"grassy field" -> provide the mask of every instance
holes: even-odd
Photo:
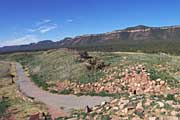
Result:
[[[77,62],[78,55],[76,51],[62,49],[58,50],[51,50],[43,52],[16,53],[8,55],[4,55],[0,56],[0,59],[5,59],[11,61],[16,61],[21,63],[27,70],[29,72],[32,79],[37,85],[45,89],[47,89],[51,85],[46,83],[54,83],[60,81],[68,80],[72,82],[77,82],[84,83],[95,82],[102,78],[108,76],[100,70],[92,70],[90,71],[86,69],[85,65],[81,62]],[[169,84],[174,85],[180,80],[180,56],[173,56],[162,53],[156,54],[135,53],[127,52],[89,52],[90,55],[99,59],[103,60],[107,64],[111,64],[104,69],[107,69],[115,67],[126,68],[126,67],[141,64],[145,66],[151,74],[151,78],[154,79],[161,78],[162,80],[166,80]]]
[[[29,116],[30,115],[35,114],[35,113],[44,111],[45,112],[47,111],[45,106],[43,104],[39,103],[35,103],[29,100],[20,93],[17,88],[14,82],[13,84],[10,76],[11,74],[15,74],[14,68],[9,63],[5,62],[0,62],[0,99],[0,119],[9,119],[24,120],[28,118]]]
[[[15,61],[20,62],[23,66],[29,70],[30,76],[35,83],[39,86],[44,88],[45,90],[47,87],[47,86],[46,82],[50,82],[59,81],[69,80],[75,82],[92,82],[97,80],[101,74],[99,71],[88,71],[83,64],[76,61],[77,57],[78,57],[77,52],[70,51],[64,50],[49,50],[51,51],[42,52],[22,53],[17,53],[8,55],[4,55],[0,56],[0,59],[11,61]]]
[[[46,90],[50,89],[54,87],[56,83],[62,82],[64,83],[68,82],[83,85],[91,83],[91,85],[95,83],[104,84],[102,80],[106,80],[110,77],[114,77],[112,83],[118,79],[122,79],[120,76],[112,75],[115,73],[120,74],[132,67],[142,66],[145,67],[147,73],[150,73],[150,81],[160,79],[168,84],[165,88],[171,87],[170,88],[179,90],[180,74],[180,56],[174,56],[162,53],[152,54],[143,53],[123,52],[89,52],[89,55],[109,65],[101,70],[88,70],[85,64],[87,60],[80,62],[78,60],[79,56],[77,51],[73,51],[65,49],[60,49],[58,50],[52,50],[39,52],[17,53],[4,55],[0,55],[0,60],[12,61],[16,61],[22,64],[26,72],[36,84]],[[126,100],[130,102],[126,105],[132,106],[130,105],[134,105],[133,109],[135,114],[140,117],[144,118],[144,114],[147,114],[149,116],[171,116],[171,115],[179,117],[180,115],[178,106],[180,102],[180,97],[179,92],[172,93],[154,94],[146,93],[137,95],[133,95],[128,92],[124,93],[108,93],[104,91],[98,93],[95,91],[89,91],[81,92],[81,91],[75,95],[107,96],[113,97],[113,100]],[[109,102],[104,106],[95,106],[99,108],[98,109],[89,114],[79,111],[73,115],[80,120],[80,118],[84,119],[89,116],[93,118],[95,116],[99,119],[109,119],[122,113],[122,111],[117,110],[117,114],[115,110],[119,104],[118,102],[114,103]],[[24,101],[18,97],[18,100],[12,98],[0,104],[0,107],[3,108],[0,112],[5,111],[7,107],[17,109],[18,111],[18,116],[20,118],[28,116],[29,110],[36,111],[40,110],[40,105]],[[2,79],[0,92],[7,96],[14,96],[12,91],[15,89],[15,85],[10,85],[10,80],[7,73],[8,69],[1,64],[2,69],[0,75]],[[63,89],[62,91],[53,91],[53,93],[68,94],[75,94],[71,90],[67,89]],[[143,109],[146,113],[140,112],[135,108],[139,105],[138,104],[142,104]],[[124,116],[131,119],[135,115],[130,113],[130,114]],[[147,101],[151,104],[149,106],[145,106]],[[8,93],[10,95],[7,95],[4,93]],[[159,103],[162,107],[158,106]],[[7,86],[10,92],[7,90]],[[1,90],[2,89],[6,90],[5,91]],[[124,88],[125,90],[128,88]],[[101,111],[99,114],[99,110]],[[103,72],[108,71],[110,72]]]
[[[92,55],[96,56],[100,56],[100,58],[107,62],[111,64],[110,66],[111,68],[114,67],[126,68],[128,66],[133,66],[138,65],[140,64],[145,66],[151,74],[152,80],[160,78],[163,80],[168,80],[166,81],[170,83],[173,81],[173,82],[180,81],[180,56],[173,56],[162,53],[156,54],[137,53],[127,52],[115,52],[109,53],[97,52],[93,52]],[[177,83],[171,83],[174,84],[174,85]]]

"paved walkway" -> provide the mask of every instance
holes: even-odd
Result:
[[[38,101],[42,102],[48,106],[52,114],[56,114],[59,112],[63,113],[64,116],[68,113],[73,109],[81,109],[86,107],[87,105],[91,107],[99,104],[103,101],[108,101],[111,99],[108,97],[88,96],[80,96],[80,97],[73,95],[61,95],[49,93],[48,91],[45,91],[39,88],[25,75],[24,70],[23,70],[21,65],[17,63],[16,70],[17,68],[17,73],[18,77],[17,84],[21,92],[25,95],[29,97],[33,97],[36,101]],[[63,112],[61,109],[59,108],[63,108]],[[55,113],[52,112],[54,111]]]

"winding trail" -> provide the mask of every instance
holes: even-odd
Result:
[[[97,105],[98,105],[103,101],[110,101],[110,98],[108,97],[90,96],[80,96],[80,97],[73,95],[61,95],[49,93],[48,91],[45,91],[40,88],[39,88],[26,76],[22,67],[18,62],[16,66],[18,81],[17,79],[17,84],[20,90],[25,96],[29,97],[34,98],[35,101],[39,101],[45,104],[46,104],[49,109],[50,114],[55,118],[55,117],[66,116],[74,109],[82,109],[86,107],[87,105],[91,107]]]

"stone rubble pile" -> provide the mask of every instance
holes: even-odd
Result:
[[[180,114],[180,107],[179,102],[172,100],[162,100],[161,98],[157,97],[153,97],[141,95],[133,95],[135,96],[123,97],[117,99],[113,99],[109,102],[102,102],[101,105],[100,105],[93,107],[91,112],[87,113],[86,120],[99,120],[98,118],[103,115],[105,116],[107,115],[112,120],[157,120],[179,120]]]
[[[147,71],[143,65],[139,65],[135,66],[130,66],[126,68],[121,69],[117,67],[110,68],[103,71],[106,75],[103,79],[102,77],[98,82],[84,84],[68,82],[60,82],[56,84],[56,89],[60,91],[65,89],[70,90],[72,94],[85,93],[92,91],[96,93],[106,92],[112,94],[119,94],[124,93],[129,96],[122,96],[119,98],[114,98],[109,102],[102,102],[101,105],[96,106],[89,108],[88,113],[86,109],[86,113],[87,115],[85,119],[88,120],[99,120],[101,115],[108,116],[112,120],[129,120],[127,119],[134,120],[178,120],[180,116],[180,94],[178,93],[179,89],[176,89],[169,86],[166,81],[159,78],[154,80],[151,79],[151,74]],[[167,100],[167,95],[171,93],[170,97]],[[81,118],[84,119],[84,117]]]
[[[134,67],[128,67],[128,69],[121,70],[117,67],[116,67],[109,69],[104,70],[105,74],[106,72],[106,76],[105,78],[101,78],[98,82],[92,83],[83,84],[77,83],[72,83],[66,84],[62,82],[57,83],[56,86],[57,86],[56,89],[58,90],[67,89],[71,90],[73,94],[84,93],[91,91],[93,91],[97,93],[104,92],[106,92],[112,94],[119,93],[123,93],[127,92],[131,94],[142,94],[147,93],[158,94],[162,94],[170,89],[165,81],[160,79],[152,80],[150,78],[150,72],[149,74],[143,65],[138,65]]]

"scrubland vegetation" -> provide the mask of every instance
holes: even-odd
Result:
[[[0,56],[2,60],[16,61],[21,63],[27,73],[31,77],[32,81],[42,88],[55,94],[73,94],[77,95],[106,96],[113,97],[112,101],[103,103],[100,105],[92,108],[92,112],[88,113],[83,111],[75,111],[71,117],[86,119],[90,118],[103,119],[115,119],[126,118],[133,119],[131,118],[142,119],[151,118],[154,116],[158,118],[165,116],[171,118],[180,116],[179,109],[180,97],[179,93],[180,69],[180,57],[171,55],[164,53],[149,54],[147,53],[119,52],[88,52],[88,58],[82,58],[78,51],[74,51],[66,49],[60,49],[58,50],[52,50],[41,52],[17,53]],[[62,120],[66,118],[58,118]]]
[[[20,120],[28,119],[29,116],[38,112],[47,111],[45,106],[43,104],[39,103],[33,102],[29,99],[25,97],[19,92],[17,87],[15,83],[12,82],[12,73],[14,76],[16,72],[14,66],[8,62],[0,62],[0,119],[5,120],[13,119]],[[14,81],[16,81],[16,78],[14,78]]]

